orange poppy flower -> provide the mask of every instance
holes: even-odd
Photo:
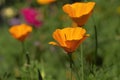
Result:
[[[32,27],[28,25],[24,24],[19,24],[21,25],[16,25],[11,27],[9,30],[9,31],[13,37],[20,41],[24,41],[27,36],[28,36],[31,31],[32,33]]]
[[[57,0],[37,0],[38,3],[43,5],[52,3],[56,1]]]
[[[63,6],[63,11],[69,15],[73,21],[75,21],[78,25],[79,26],[81,27],[82,26],[85,24],[92,13],[93,9],[95,5],[95,2],[86,2],[88,3],[82,2],[78,2],[71,4],[67,4]]]
[[[80,44],[90,35],[86,34],[86,30],[80,27],[71,28],[73,27],[70,28],[58,29],[53,33],[53,38],[59,43],[53,42],[49,42],[49,44],[56,45],[62,47],[67,53],[71,53],[75,51]]]

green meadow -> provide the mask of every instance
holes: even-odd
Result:
[[[81,57],[80,52],[81,54],[80,45],[72,55],[72,58],[75,65],[75,67],[72,74],[72,79],[71,78],[71,74],[69,64],[69,59],[67,53],[60,47],[47,44],[51,41],[55,41],[52,35],[55,30],[58,29],[62,29],[66,27],[71,27],[73,22],[69,16],[64,12],[62,8],[65,4],[69,3],[73,3],[72,1],[68,0],[56,0],[56,2],[50,4],[44,5],[42,5],[36,2],[36,0],[25,0],[27,1],[19,0],[0,0],[0,17],[1,15],[0,24],[0,80],[77,80],[81,80]],[[84,80],[120,80],[120,25],[120,1],[118,0],[94,0],[96,4],[93,10],[93,12],[86,23],[83,27],[87,31],[86,33],[91,35],[82,43],[83,48],[83,52],[84,74]],[[27,24],[20,12],[21,9],[26,7],[30,7],[34,8],[38,11],[39,15],[38,19],[39,18],[42,22],[42,26],[41,24],[37,29],[35,26],[31,25],[32,27],[32,32],[27,37],[24,41],[24,46],[26,50],[23,53],[23,47],[22,42],[16,39],[10,34],[9,29],[14,25],[11,25],[9,21],[17,15],[19,15],[19,19],[21,23],[25,23]],[[3,10],[7,8],[11,8],[13,11],[12,17],[10,14],[9,16],[9,10],[6,14]],[[26,54],[29,54],[29,58],[30,64],[27,64]],[[94,1],[93,0],[89,0],[86,2],[88,2]],[[96,33],[95,30],[95,26],[96,28]],[[97,36],[97,40],[96,42],[96,38]]]

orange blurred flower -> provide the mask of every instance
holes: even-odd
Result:
[[[92,13],[93,9],[95,5],[95,2],[86,2],[88,3],[84,2],[78,2],[71,4],[67,4],[63,6],[63,11],[69,15],[73,21],[77,23],[79,27],[80,25],[80,27],[83,26],[85,24]]]
[[[56,1],[57,0],[37,0],[38,3],[43,5],[52,3]]]
[[[59,43],[53,42],[49,42],[49,44],[56,45],[62,47],[67,53],[71,53],[75,51],[80,44],[90,35],[86,34],[86,30],[80,27],[71,28],[73,27],[70,28],[58,29],[53,33],[53,38]]]
[[[28,36],[31,31],[32,33],[32,27],[28,25],[24,24],[19,24],[21,25],[15,25],[10,28],[9,31],[13,37],[20,41],[24,41],[27,36]]]

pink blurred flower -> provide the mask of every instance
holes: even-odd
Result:
[[[23,8],[21,11],[22,14],[24,18],[27,23],[32,25],[36,27],[37,28],[41,27],[42,23],[43,25],[42,21],[41,21],[38,19],[39,15],[38,11],[36,9],[32,8]]]

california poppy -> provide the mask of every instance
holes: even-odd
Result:
[[[56,45],[62,47],[67,53],[71,53],[75,51],[80,44],[90,35],[86,34],[86,30],[80,27],[71,28],[73,27],[70,28],[58,29],[54,32],[53,33],[53,38],[59,43],[53,42],[49,42],[49,44]]]
[[[56,1],[57,0],[37,0],[38,3],[43,5],[52,3]]]
[[[92,14],[94,6],[95,6],[95,2],[86,2],[88,3],[84,2],[75,2],[77,3],[69,4],[65,4],[63,7],[63,11],[69,15],[72,20],[78,24],[79,27],[80,25],[80,27],[84,25],[87,21],[91,14]]]
[[[20,41],[24,41],[27,36],[28,36],[31,31],[32,33],[32,27],[28,25],[24,24],[19,24],[21,25],[15,25],[10,28],[9,31],[13,37]]]

